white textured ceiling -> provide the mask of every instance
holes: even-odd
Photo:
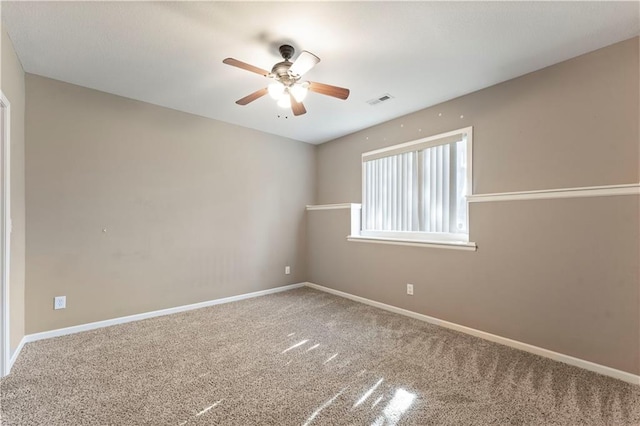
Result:
[[[256,2],[1,2],[2,21],[12,40],[25,71],[71,83],[311,143],[320,143],[395,118],[631,37],[639,33],[639,2]],[[351,88],[351,95],[346,102],[310,92],[305,104],[308,114],[297,117],[279,107],[267,96],[245,106],[237,106],[234,101],[268,84],[266,78],[222,63],[223,58],[232,57],[268,70],[281,59],[276,49],[283,41],[315,54],[323,60],[305,76],[310,80]],[[366,101],[388,92],[395,99],[371,107]]]

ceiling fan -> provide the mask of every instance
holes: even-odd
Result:
[[[238,60],[231,58],[224,59],[223,63],[265,76],[273,80],[268,86],[236,101],[240,105],[245,105],[267,94],[278,101],[279,106],[292,109],[294,115],[298,116],[306,113],[306,109],[302,103],[308,91],[334,97],[339,99],[346,100],[350,93],[349,89],[310,81],[300,81],[302,76],[310,70],[321,60],[318,56],[304,50],[294,62],[290,61],[295,51],[293,47],[285,44],[278,48],[284,60],[275,64],[270,72]]]

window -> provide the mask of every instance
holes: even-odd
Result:
[[[471,193],[472,127],[462,129],[362,154],[363,194],[361,232],[359,236],[441,243],[468,243],[469,237],[467,195]]]

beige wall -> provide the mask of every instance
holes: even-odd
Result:
[[[638,39],[634,38],[515,79],[320,145],[318,151],[318,173],[317,194],[319,203],[355,202],[361,199],[360,156],[363,152],[468,126],[474,127],[474,194],[630,183],[639,181],[638,172],[639,149],[638,142]]]
[[[13,226],[11,237],[10,286],[10,343],[12,355],[25,333],[25,74],[14,50],[13,45],[4,27],[1,31],[1,88],[11,105],[11,144],[10,148],[11,162],[11,215]]]
[[[302,143],[33,75],[27,74],[27,243],[26,332],[32,333],[272,288],[306,280],[306,230],[304,206],[314,201],[315,147]],[[53,311],[53,297],[67,295],[67,309]],[[284,265],[291,265],[292,275],[284,275]]]
[[[349,224],[347,211],[309,211],[309,281],[633,373],[640,373],[639,250],[639,196],[610,197],[479,203],[470,205],[471,240],[478,244],[478,252],[472,252],[345,242]],[[317,203],[361,202],[361,152],[467,126],[474,126],[474,194],[632,183],[639,182],[638,37],[318,146]],[[405,295],[405,283],[415,284],[415,297]]]

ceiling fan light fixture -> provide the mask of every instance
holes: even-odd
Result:
[[[223,59],[223,63],[261,75],[270,79],[270,84],[238,100],[236,104],[244,106],[268,94],[276,101],[278,106],[282,108],[291,109],[295,117],[306,114],[306,109],[302,102],[308,93],[312,92],[344,100],[349,97],[349,89],[316,82],[307,81],[301,82],[302,75],[313,68],[321,60],[318,56],[304,50],[295,61],[291,62],[295,49],[289,45],[281,45],[280,52],[284,60],[275,64],[270,72],[263,69],[232,58]]]
[[[268,90],[269,94],[273,99],[278,100],[282,98],[285,91],[285,87],[282,83],[275,81],[277,82],[273,82],[268,85]]]
[[[279,107],[287,109],[291,108],[291,101],[290,97],[286,91],[285,91],[280,98],[277,103]]]

